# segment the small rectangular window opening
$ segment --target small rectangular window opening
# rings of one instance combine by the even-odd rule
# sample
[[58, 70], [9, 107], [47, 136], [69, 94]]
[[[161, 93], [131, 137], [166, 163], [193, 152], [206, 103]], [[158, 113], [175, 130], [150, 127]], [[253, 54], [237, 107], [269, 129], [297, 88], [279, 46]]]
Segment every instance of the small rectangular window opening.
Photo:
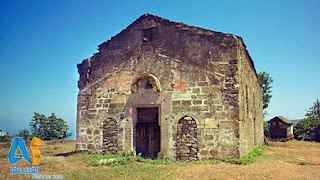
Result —
[[149, 42], [153, 40], [153, 28], [149, 28], [151, 29], [147, 29], [143, 30], [143, 42]]

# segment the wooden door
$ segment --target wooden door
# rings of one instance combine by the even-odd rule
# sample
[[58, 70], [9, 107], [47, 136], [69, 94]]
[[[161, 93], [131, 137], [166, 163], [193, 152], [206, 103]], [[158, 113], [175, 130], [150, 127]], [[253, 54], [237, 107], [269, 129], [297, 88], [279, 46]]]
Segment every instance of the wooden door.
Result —
[[157, 158], [157, 155], [160, 150], [160, 128], [157, 123], [153, 122], [144, 122], [142, 123], [138, 123], [136, 127], [136, 148], [137, 154], [141, 153], [142, 157], [149, 158]]
[[158, 124], [158, 108], [139, 108], [138, 111], [138, 122], [136, 126], [136, 152], [137, 154], [141, 153], [142, 157], [149, 158], [157, 158], [158, 152], [160, 152], [160, 127]]

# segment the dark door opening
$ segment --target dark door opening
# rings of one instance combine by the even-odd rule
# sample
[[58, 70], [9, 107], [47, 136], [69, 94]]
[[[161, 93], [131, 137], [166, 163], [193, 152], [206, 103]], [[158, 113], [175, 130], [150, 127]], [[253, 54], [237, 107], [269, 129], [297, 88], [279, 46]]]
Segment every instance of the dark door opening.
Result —
[[147, 158], [157, 158], [158, 152], [160, 152], [160, 127], [158, 124], [159, 112], [158, 114], [158, 109], [157, 107], [155, 108], [139, 108], [137, 109], [138, 115], [138, 122], [136, 126], [136, 152], [137, 154], [141, 153], [142, 157]]

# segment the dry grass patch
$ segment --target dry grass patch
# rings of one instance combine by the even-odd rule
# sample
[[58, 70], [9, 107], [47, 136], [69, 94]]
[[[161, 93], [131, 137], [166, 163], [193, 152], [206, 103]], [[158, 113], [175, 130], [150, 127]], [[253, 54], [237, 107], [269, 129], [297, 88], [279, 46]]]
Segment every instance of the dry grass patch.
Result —
[[[271, 142], [271, 146], [263, 151], [263, 155], [257, 156], [255, 161], [247, 165], [242, 164], [238, 165], [225, 162], [212, 161], [177, 163], [173, 162], [169, 163], [162, 163], [162, 160], [157, 162], [152, 162], [148, 159], [141, 162], [135, 161], [131, 161], [122, 165], [118, 164], [114, 166], [108, 166], [104, 165], [96, 166], [90, 165], [88, 158], [85, 158], [83, 154], [75, 154], [71, 153], [75, 150], [75, 142], [66, 142], [40, 147], [40, 151], [42, 156], [39, 165], [41, 174], [60, 174], [64, 175], [65, 179], [319, 179], [320, 175], [320, 143], [305, 142], [297, 141], [291, 141], [287, 142]], [[9, 149], [0, 149], [0, 179], [27, 179], [32, 177], [29, 175], [8, 175], [11, 167], [8, 161], [7, 156]], [[28, 166], [27, 162], [21, 161], [15, 166]]]

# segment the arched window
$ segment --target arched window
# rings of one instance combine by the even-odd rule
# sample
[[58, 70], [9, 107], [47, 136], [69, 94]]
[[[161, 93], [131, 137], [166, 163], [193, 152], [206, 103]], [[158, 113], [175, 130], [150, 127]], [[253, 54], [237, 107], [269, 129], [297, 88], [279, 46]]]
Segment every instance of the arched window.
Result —
[[197, 142], [197, 125], [195, 120], [191, 117], [185, 116], [178, 121], [177, 128], [177, 160], [185, 161], [192, 160], [197, 160], [198, 147]]
[[161, 87], [159, 79], [155, 76], [151, 74], [143, 74], [137, 77], [137, 78], [132, 85], [131, 89], [132, 93], [140, 93], [157, 92], [161, 92]]

